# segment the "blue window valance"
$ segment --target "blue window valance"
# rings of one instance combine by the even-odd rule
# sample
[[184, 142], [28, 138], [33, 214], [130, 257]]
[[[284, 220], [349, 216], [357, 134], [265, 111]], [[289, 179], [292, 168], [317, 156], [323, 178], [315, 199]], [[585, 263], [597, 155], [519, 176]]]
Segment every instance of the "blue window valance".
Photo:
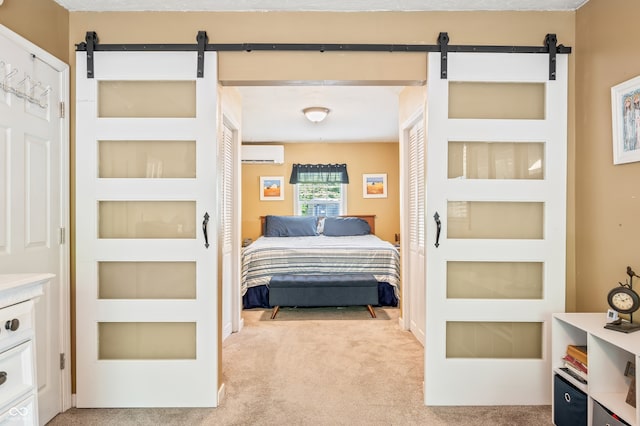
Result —
[[349, 181], [346, 164], [294, 164], [293, 166], [289, 184], [307, 183], [341, 183], [348, 184]]

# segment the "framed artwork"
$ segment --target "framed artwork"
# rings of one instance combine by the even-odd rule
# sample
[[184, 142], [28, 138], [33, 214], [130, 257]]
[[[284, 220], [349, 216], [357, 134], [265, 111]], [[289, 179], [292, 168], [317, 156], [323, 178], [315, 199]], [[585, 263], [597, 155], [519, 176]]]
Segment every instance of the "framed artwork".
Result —
[[363, 174], [363, 198], [387, 198], [387, 174]]
[[277, 177], [260, 177], [260, 200], [264, 200], [268, 201], [275, 200], [284, 200], [284, 176], [279, 176]]
[[640, 161], [640, 76], [614, 86], [611, 90], [612, 108], [613, 152], [614, 164], [619, 164]]

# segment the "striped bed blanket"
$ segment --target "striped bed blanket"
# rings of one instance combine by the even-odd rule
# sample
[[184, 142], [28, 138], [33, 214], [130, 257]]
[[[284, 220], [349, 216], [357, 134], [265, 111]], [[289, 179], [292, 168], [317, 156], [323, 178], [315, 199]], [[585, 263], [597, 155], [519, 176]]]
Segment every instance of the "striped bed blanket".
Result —
[[400, 274], [399, 253], [392, 244], [370, 234], [370, 235], [334, 237], [325, 235], [300, 237], [261, 237], [242, 251], [242, 295], [246, 294], [247, 288], [269, 284], [271, 277], [277, 274], [303, 274], [370, 273], [380, 282], [386, 282], [393, 286], [396, 297], [399, 297]]

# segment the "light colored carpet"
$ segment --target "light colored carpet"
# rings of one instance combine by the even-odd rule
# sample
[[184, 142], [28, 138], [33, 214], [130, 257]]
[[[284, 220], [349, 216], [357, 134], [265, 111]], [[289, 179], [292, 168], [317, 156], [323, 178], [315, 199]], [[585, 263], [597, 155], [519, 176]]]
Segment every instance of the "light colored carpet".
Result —
[[347, 308], [282, 309], [275, 321], [269, 320], [270, 310], [250, 310], [244, 312], [245, 328], [225, 340], [223, 352], [223, 375], [227, 393], [220, 407], [213, 409], [196, 408], [130, 409], [72, 409], [55, 417], [49, 425], [340, 425], [527, 425], [552, 425], [550, 406], [470, 407], [424, 407], [423, 402], [423, 348], [410, 333], [399, 329], [397, 309], [376, 308], [378, 319], [371, 318], [364, 307]]

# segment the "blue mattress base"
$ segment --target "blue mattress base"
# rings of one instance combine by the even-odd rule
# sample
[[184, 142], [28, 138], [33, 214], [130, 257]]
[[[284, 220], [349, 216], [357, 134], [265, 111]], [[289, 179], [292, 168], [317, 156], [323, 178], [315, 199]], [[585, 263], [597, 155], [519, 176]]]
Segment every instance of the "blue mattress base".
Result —
[[[247, 309], [254, 308], [272, 308], [269, 303], [269, 289], [267, 285], [248, 288], [243, 298], [243, 308]], [[393, 286], [385, 282], [378, 282], [378, 298], [379, 304], [376, 306], [387, 306], [398, 307], [398, 299], [396, 298]]]

